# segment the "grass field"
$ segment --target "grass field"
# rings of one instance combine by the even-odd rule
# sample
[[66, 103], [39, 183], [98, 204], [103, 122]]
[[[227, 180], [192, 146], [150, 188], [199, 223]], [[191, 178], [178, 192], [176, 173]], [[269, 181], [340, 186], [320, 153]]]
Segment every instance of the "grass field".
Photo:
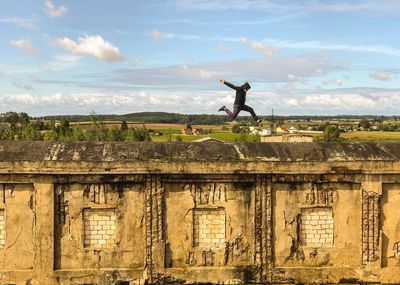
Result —
[[[134, 127], [138, 128], [145, 126], [146, 128], [164, 134], [160, 136], [152, 136], [152, 140], [157, 142], [174, 141], [180, 140], [186, 142], [188, 142], [206, 137], [211, 137], [222, 140], [226, 142], [235, 142], [240, 140], [240, 134], [233, 133], [229, 130], [224, 130], [222, 125], [192, 125], [192, 129], [199, 128], [205, 129], [211, 132], [207, 135], [184, 135], [180, 133], [186, 126], [186, 124], [164, 124], [160, 123], [156, 124], [145, 124], [134, 122], [127, 122], [129, 127]], [[354, 131], [340, 134], [342, 135], [340, 136], [351, 142], [400, 142], [400, 132], [363, 131]], [[106, 128], [120, 127], [122, 121], [102, 121]], [[91, 120], [87, 122], [71, 122], [71, 126], [78, 125], [83, 129], [88, 129], [92, 124]], [[253, 135], [248, 135], [246, 141], [258, 141], [258, 137]], [[226, 125], [224, 127], [230, 127], [232, 126]]]
[[391, 132], [369, 131], [358, 131], [356, 132], [349, 132], [341, 134], [341, 136], [349, 141], [355, 141], [374, 142], [400, 142], [400, 132]]
[[[180, 131], [185, 128], [186, 128], [186, 124], [165, 124], [161, 123], [155, 124], [146, 124], [127, 121], [128, 127], [134, 127], [139, 128], [143, 126], [144, 125], [147, 129], [160, 130], [167, 131], [165, 130], [172, 129], [177, 129]], [[200, 128], [210, 130], [222, 130], [223, 126], [224, 125], [192, 125], [192, 128]], [[79, 126], [84, 129], [89, 127], [94, 123], [91, 121], [84, 121], [82, 122], [70, 122], [71, 127], [72, 126]], [[103, 125], [108, 128], [115, 127], [120, 127], [122, 122], [123, 121], [102, 121]]]
[[[169, 141], [169, 140], [173, 141], [177, 141], [180, 140], [184, 142], [189, 142], [200, 139], [206, 137], [210, 137], [218, 139], [227, 142], [235, 142], [241, 139], [241, 135], [239, 134], [232, 133], [229, 131], [215, 131], [206, 135], [193, 135], [173, 134], [169, 135], [164, 133], [164, 135], [162, 136], [152, 136], [152, 141], [161, 142]], [[249, 135], [246, 137], [246, 141], [259, 141], [259, 137], [258, 137], [254, 135]]]

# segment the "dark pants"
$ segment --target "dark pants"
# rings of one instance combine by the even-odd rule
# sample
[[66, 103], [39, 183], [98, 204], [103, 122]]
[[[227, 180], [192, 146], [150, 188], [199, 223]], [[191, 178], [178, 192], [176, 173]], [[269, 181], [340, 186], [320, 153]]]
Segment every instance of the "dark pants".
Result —
[[251, 107], [246, 105], [242, 105], [234, 104], [233, 107], [233, 112], [232, 112], [227, 108], [225, 108], [225, 112], [228, 114], [231, 119], [232, 120], [233, 120], [237, 117], [241, 110], [245, 111], [250, 112], [250, 113], [255, 121], [259, 120], [254, 111]]

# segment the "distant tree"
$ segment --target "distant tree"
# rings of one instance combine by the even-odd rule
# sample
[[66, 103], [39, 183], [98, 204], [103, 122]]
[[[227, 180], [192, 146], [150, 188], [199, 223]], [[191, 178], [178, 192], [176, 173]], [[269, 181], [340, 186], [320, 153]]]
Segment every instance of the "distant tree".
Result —
[[108, 138], [110, 141], [124, 141], [125, 138], [124, 135], [125, 132], [121, 129], [116, 127], [112, 127], [114, 128], [109, 129], [109, 133]]
[[15, 124], [19, 123], [19, 115], [15, 112], [9, 112], [2, 114], [3, 120], [3, 121], [9, 123], [11, 125], [17, 125]]
[[241, 132], [241, 128], [240, 125], [236, 123], [236, 124], [233, 125], [232, 130], [233, 133], [240, 133]]
[[72, 140], [75, 141], [86, 141], [87, 139], [84, 132], [83, 131], [79, 126], [77, 126], [72, 128]]
[[129, 130], [128, 129], [128, 125], [126, 121], [124, 119], [121, 124], [120, 130], [121, 129], [123, 131]]
[[29, 115], [26, 113], [22, 112], [18, 114], [19, 118], [19, 123], [23, 124], [24, 125], [29, 124], [30, 120]]
[[46, 126], [43, 120], [34, 120], [36, 121], [32, 121], [31, 123], [34, 129], [38, 130], [39, 131], [43, 130], [47, 127]]
[[322, 137], [320, 137], [320, 140], [328, 142], [338, 141], [342, 141], [344, 139], [340, 138], [340, 132], [338, 128], [336, 126], [332, 125], [327, 125], [324, 130]]
[[90, 128], [86, 131], [86, 136], [87, 140], [92, 141], [105, 141], [109, 140], [108, 135], [108, 131], [105, 127], [103, 123], [98, 117], [96, 113], [92, 112], [90, 116], [91, 118], [92, 124]]
[[363, 118], [359, 123], [358, 125], [359, 127], [364, 129], [365, 130], [369, 130], [371, 126], [371, 124], [367, 118]]
[[250, 128], [247, 126], [243, 126], [242, 128], [241, 126], [240, 133], [242, 133], [249, 134], [250, 132]]
[[34, 125], [28, 124], [30, 125], [25, 125], [23, 126], [25, 127], [21, 128], [20, 139], [26, 141], [42, 141], [43, 139], [43, 137], [41, 133], [32, 126]]
[[274, 118], [274, 121], [275, 125], [282, 125], [286, 122], [285, 121], [283, 117], [280, 117], [278, 116]]
[[139, 128], [132, 128], [127, 131], [126, 140], [131, 141], [151, 141], [150, 133], [148, 129], [143, 125], [143, 127]]

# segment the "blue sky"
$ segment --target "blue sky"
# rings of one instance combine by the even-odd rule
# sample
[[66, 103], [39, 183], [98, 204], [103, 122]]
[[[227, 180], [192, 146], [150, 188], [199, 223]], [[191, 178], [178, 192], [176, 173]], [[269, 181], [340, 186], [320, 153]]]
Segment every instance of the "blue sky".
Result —
[[93, 111], [100, 114], [118, 114], [146, 111], [158, 111], [214, 114], [221, 105], [232, 105], [235, 92], [219, 83], [219, 78], [240, 85], [247, 79], [252, 85], [246, 100], [260, 114], [269, 115], [272, 107], [280, 115], [322, 115], [357, 114], [399, 115], [400, 95], [400, 36], [400, 4], [398, 0], [333, 1], [311, 0], [304, 1], [250, 0], [175, 0], [152, 1], [122, 0], [109, 1], [88, 0], [1, 0], [0, 17], [0, 112], [13, 110], [37, 116], [56, 114], [88, 114]]

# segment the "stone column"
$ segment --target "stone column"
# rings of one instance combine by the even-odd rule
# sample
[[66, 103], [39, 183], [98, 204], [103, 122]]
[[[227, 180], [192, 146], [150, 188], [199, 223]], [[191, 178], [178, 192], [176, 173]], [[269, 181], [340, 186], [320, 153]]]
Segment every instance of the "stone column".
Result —
[[380, 210], [381, 212], [380, 200], [382, 192], [382, 182], [380, 176], [367, 175], [365, 180], [362, 184], [362, 213], [361, 217], [362, 237], [361, 236], [362, 244], [362, 266], [375, 266], [380, 267], [380, 262], [381, 236], [381, 231]]
[[146, 269], [147, 278], [150, 284], [157, 283], [158, 274], [164, 271], [165, 244], [164, 237], [165, 202], [164, 189], [162, 179], [156, 175], [149, 175], [147, 179], [145, 191], [145, 211], [146, 233]]
[[33, 285], [51, 285], [56, 284], [53, 274], [54, 264], [54, 184], [51, 182], [40, 182], [34, 184], [35, 191], [34, 214], [35, 219], [34, 232], [34, 254], [33, 281]]
[[258, 283], [272, 282], [272, 270], [274, 266], [273, 261], [273, 241], [272, 206], [272, 178], [264, 175], [257, 175], [255, 183], [255, 216], [254, 225], [255, 229], [254, 236], [255, 248], [254, 263], [257, 268], [256, 281]]

